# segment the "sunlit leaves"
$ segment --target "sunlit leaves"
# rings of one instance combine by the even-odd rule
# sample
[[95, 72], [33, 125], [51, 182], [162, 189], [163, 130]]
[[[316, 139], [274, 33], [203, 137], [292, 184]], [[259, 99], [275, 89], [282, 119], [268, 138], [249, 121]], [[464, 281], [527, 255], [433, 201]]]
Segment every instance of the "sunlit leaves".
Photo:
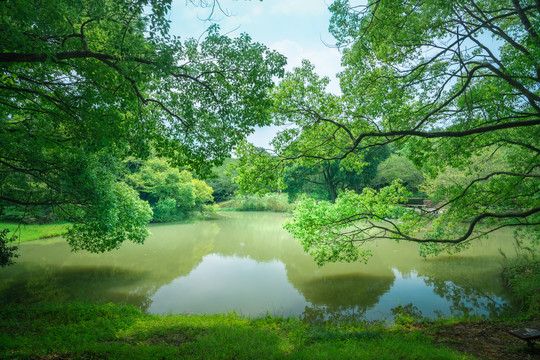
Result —
[[140, 200], [136, 191], [131, 188], [124, 183], [118, 182], [114, 179], [97, 179], [96, 184], [100, 188], [94, 189], [97, 200], [90, 206], [84, 209], [84, 217], [70, 229], [66, 237], [73, 250], [87, 250], [91, 252], [103, 252], [118, 248], [125, 240], [137, 243], [143, 243], [149, 233], [146, 226], [152, 217], [152, 211], [147, 202]]
[[[416, 212], [397, 207], [380, 195], [400, 191], [391, 185], [377, 193], [365, 189], [360, 195], [342, 194], [333, 205], [304, 198], [298, 206], [298, 222], [288, 228], [320, 262], [342, 260], [355, 259], [354, 242], [389, 237], [421, 243], [421, 255], [459, 251], [468, 242], [501, 227], [522, 227], [530, 229], [531, 236], [537, 236], [540, 210], [538, 205], [540, 169], [538, 144], [540, 117], [540, 51], [538, 31], [538, 3], [519, 1], [405, 1], [377, 0], [362, 2], [339, 0], [331, 5], [332, 16], [330, 28], [343, 50], [343, 71], [339, 76], [342, 94], [338, 96], [326, 93], [326, 81], [315, 75], [313, 67], [306, 62], [286, 76], [274, 93], [277, 123], [289, 126], [277, 135], [273, 143], [280, 166], [304, 168], [306, 175], [325, 162], [340, 161], [346, 169], [363, 170], [363, 151], [392, 143], [428, 181], [425, 188], [433, 201]], [[350, 198], [360, 198], [349, 214], [341, 204], [341, 197]], [[386, 225], [382, 228], [368, 222], [375, 218]], [[379, 206], [366, 207], [370, 196]], [[380, 232], [368, 232], [360, 223], [369, 227]]]
[[281, 189], [283, 186], [282, 174], [283, 168], [279, 163], [279, 159], [273, 157], [263, 149], [257, 148], [254, 145], [247, 142], [243, 142], [235, 149], [239, 159], [238, 163], [232, 166], [237, 173], [233, 180], [238, 184], [238, 192], [243, 193], [263, 194]]
[[186, 218], [190, 213], [196, 211], [203, 212], [211, 209], [210, 203], [213, 203], [212, 188], [207, 185], [204, 181], [198, 179], [194, 179], [191, 173], [185, 170], [180, 171], [176, 168], [172, 167], [163, 159], [150, 159], [142, 163], [139, 169], [132, 174], [126, 176], [127, 183], [137, 190], [142, 198], [148, 201], [153, 210], [154, 216], [152, 221], [161, 222], [166, 222], [178, 220]]
[[[285, 229], [298, 239], [303, 246], [305, 251], [309, 253], [320, 266], [328, 262], [345, 261], [349, 262], [361, 260], [365, 262], [369, 259], [370, 251], [361, 248], [361, 242], [369, 238], [373, 233], [384, 231], [385, 220], [394, 217], [398, 214], [405, 215], [407, 211], [399, 206], [405, 202], [410, 193], [397, 181], [390, 186], [377, 191], [366, 187], [360, 194], [353, 191], [347, 191], [340, 194], [334, 203], [326, 201], [319, 201], [305, 196], [298, 204], [294, 213], [294, 218], [285, 225]], [[391, 233], [386, 236], [391, 238]]]

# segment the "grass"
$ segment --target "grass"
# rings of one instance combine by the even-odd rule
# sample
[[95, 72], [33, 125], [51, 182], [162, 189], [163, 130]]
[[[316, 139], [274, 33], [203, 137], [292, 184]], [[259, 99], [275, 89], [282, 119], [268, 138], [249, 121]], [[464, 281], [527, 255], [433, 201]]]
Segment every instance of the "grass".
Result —
[[540, 318], [540, 261], [536, 260], [528, 260], [526, 261], [518, 261], [509, 265], [507, 265], [503, 272], [503, 278], [515, 297], [521, 302], [521, 309], [528, 317], [535, 318]]
[[17, 241], [22, 242], [63, 235], [63, 234], [67, 233], [70, 223], [56, 223], [52, 224], [32, 225], [28, 225], [3, 222], [0, 222], [0, 229], [9, 229], [8, 237], [11, 237], [13, 235], [18, 236]]
[[417, 331], [392, 330], [364, 325], [332, 326], [316, 326], [307, 324], [296, 318], [283, 318], [270, 316], [252, 319], [233, 314], [215, 315], [179, 315], [161, 316], [145, 314], [133, 307], [109, 304], [101, 305], [82, 303], [74, 303], [66, 305], [41, 305], [4, 307], [0, 309], [0, 359], [50, 359], [54, 358], [101, 359], [178, 359], [354, 359], [471, 359], [472, 357], [433, 343], [431, 339]]
[[263, 196], [252, 195], [237, 197], [233, 199], [219, 204], [221, 211], [265, 211], [286, 212], [291, 212], [294, 208], [294, 204], [289, 203], [287, 194], [270, 193]]

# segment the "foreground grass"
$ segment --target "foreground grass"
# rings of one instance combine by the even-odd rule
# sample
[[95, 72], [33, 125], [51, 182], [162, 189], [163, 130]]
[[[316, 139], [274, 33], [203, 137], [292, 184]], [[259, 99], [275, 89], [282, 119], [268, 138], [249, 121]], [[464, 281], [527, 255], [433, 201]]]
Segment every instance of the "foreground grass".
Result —
[[90, 358], [127, 359], [281, 359], [285, 358], [298, 359], [469, 359], [472, 358], [448, 348], [435, 345], [430, 339], [419, 332], [391, 330], [360, 325], [352, 327], [314, 326], [306, 324], [295, 318], [268, 317], [256, 319], [243, 318], [235, 314], [221, 315], [190, 315], [158, 316], [146, 314], [135, 308], [110, 304], [100, 305], [75, 303], [61, 306], [53, 305], [22, 307], [9, 307], [0, 309], [0, 358], [11, 359]]
[[69, 223], [41, 224], [43, 225], [27, 225], [10, 223], [4, 222], [0, 222], [0, 229], [9, 229], [8, 237], [11, 237], [13, 235], [17, 236], [17, 241], [22, 242], [63, 235], [67, 232], [70, 225]]

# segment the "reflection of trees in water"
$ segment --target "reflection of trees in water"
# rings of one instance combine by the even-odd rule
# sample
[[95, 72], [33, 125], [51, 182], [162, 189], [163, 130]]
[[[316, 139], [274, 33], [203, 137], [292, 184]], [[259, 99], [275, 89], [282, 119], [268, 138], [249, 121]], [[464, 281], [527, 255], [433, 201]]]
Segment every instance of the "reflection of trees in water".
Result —
[[315, 325], [323, 325], [329, 322], [333, 324], [337, 324], [341, 325], [346, 324], [356, 324], [360, 322], [366, 321], [364, 316], [367, 309], [360, 309], [359, 307], [343, 306], [335, 306], [331, 307], [322, 305], [309, 305], [305, 307], [304, 312], [300, 315], [301, 319]]
[[512, 304], [510, 296], [505, 290], [497, 269], [498, 264], [494, 256], [485, 256], [464, 257], [457, 255], [432, 259], [419, 268], [419, 274], [427, 285], [433, 287], [435, 293], [450, 302], [450, 311], [452, 315], [470, 315], [484, 312], [490, 316], [499, 316], [503, 313], [512, 309]]
[[32, 265], [27, 265], [26, 271], [2, 284], [0, 291], [0, 296], [2, 304], [38, 303], [37, 302], [62, 304], [73, 301], [88, 301], [96, 303], [108, 302], [125, 303], [132, 304], [146, 310], [150, 305], [146, 290], [142, 289], [126, 294], [112, 289], [127, 287], [135, 287], [145, 277], [145, 273], [130, 271], [115, 267], [83, 267], [69, 266], [63, 267]]
[[[151, 297], [157, 289], [179, 277], [187, 275], [202, 262], [203, 256], [212, 252], [214, 239], [220, 228], [210, 223], [202, 229], [197, 224], [169, 225], [152, 227], [152, 232], [158, 234], [158, 238], [149, 239], [144, 246], [128, 244], [118, 251], [97, 255], [65, 251], [66, 243], [58, 242], [46, 246], [27, 244], [29, 250], [22, 261], [0, 273], [0, 303], [23, 303], [42, 302], [63, 303], [71, 301], [111, 302], [132, 304], [144, 310], [148, 309], [151, 303]], [[179, 233], [179, 229], [188, 231]]]
[[216, 239], [216, 244], [214, 253], [224, 256], [248, 257], [259, 262], [270, 262], [276, 260], [286, 263], [282, 258], [284, 256], [290, 256], [292, 252], [294, 257], [304, 253], [301, 248], [281, 227], [282, 222], [286, 220], [286, 215], [277, 213], [254, 213], [246, 212], [244, 213], [232, 213], [223, 215], [223, 218], [217, 221], [220, 229], [219, 234]]
[[[494, 294], [483, 292], [480, 288], [467, 283], [461, 284], [451, 281], [426, 277], [425, 276], [424, 281], [428, 286], [432, 286], [435, 293], [444, 298], [450, 303], [450, 311], [452, 315], [463, 315], [467, 316], [484, 312], [489, 316], [498, 317], [511, 309], [510, 305], [504, 302]], [[438, 313], [439, 317], [443, 314]]]
[[318, 268], [310, 257], [279, 226], [285, 215], [268, 213], [232, 213], [215, 220], [202, 223], [161, 225], [150, 228], [155, 237], [142, 246], [124, 246], [120, 251], [96, 256], [72, 256], [68, 251], [60, 255], [39, 250], [12, 268], [5, 268], [0, 276], [0, 302], [49, 301], [63, 302], [72, 300], [109, 301], [133, 304], [145, 310], [149, 308], [153, 294], [162, 286], [191, 273], [210, 254], [245, 257], [261, 262], [277, 260], [285, 265], [288, 281], [305, 297], [308, 304], [303, 315], [307, 320], [340, 322], [361, 317], [378, 303], [381, 296], [390, 290], [396, 279], [388, 264], [405, 274], [417, 271], [427, 285], [433, 286], [435, 293], [450, 301], [452, 314], [468, 314], [479, 308], [491, 314], [498, 314], [501, 306], [488, 300], [484, 295], [494, 298], [508, 300], [494, 270], [496, 259], [492, 257], [440, 257], [419, 263], [411, 262], [407, 252], [392, 252], [392, 248], [379, 248], [379, 258], [375, 257], [365, 270], [377, 275], [364, 274], [361, 266]]
[[394, 281], [394, 277], [378, 276], [359, 274], [345, 274], [341, 275], [326, 276], [314, 279], [293, 285], [303, 294], [306, 300], [316, 305], [324, 305], [330, 308], [347, 306], [365, 309], [373, 307], [378, 302], [380, 297], [390, 289]]
[[326, 321], [337, 323], [351, 322], [363, 320], [365, 312], [376, 305], [379, 301], [380, 297], [389, 291], [394, 282], [394, 276], [377, 276], [361, 274], [346, 274], [340, 275], [326, 276], [319, 278], [293, 284], [304, 296], [311, 305], [306, 307], [302, 316], [304, 320], [314, 323], [322, 323]]
[[40, 271], [34, 271], [31, 276], [19, 277], [12, 278], [5, 282], [0, 289], [0, 298], [3, 304], [9, 304], [32, 303], [41, 301], [46, 302], [63, 303], [69, 300], [69, 297], [65, 290], [60, 287], [56, 273], [51, 269], [47, 267], [41, 267]]

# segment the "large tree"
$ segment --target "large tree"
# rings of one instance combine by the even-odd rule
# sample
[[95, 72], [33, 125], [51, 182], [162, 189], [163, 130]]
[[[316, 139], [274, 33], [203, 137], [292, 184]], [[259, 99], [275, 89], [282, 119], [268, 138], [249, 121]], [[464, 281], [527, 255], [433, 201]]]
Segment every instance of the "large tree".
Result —
[[[452, 250], [501, 227], [524, 229], [538, 241], [540, 218], [540, 148], [540, 2], [531, 0], [471, 0], [445, 1], [433, 0], [411, 1], [369, 0], [365, 5], [355, 5], [346, 0], [337, 0], [331, 6], [332, 16], [330, 29], [343, 49], [343, 71], [339, 76], [342, 94], [338, 96], [325, 93], [325, 82], [317, 77], [307, 63], [287, 76], [275, 93], [275, 113], [279, 124], [292, 126], [278, 134], [274, 142], [279, 160], [272, 160], [272, 166], [286, 166], [290, 162], [344, 161], [361, 170], [363, 158], [357, 156], [363, 150], [392, 143], [430, 178], [436, 179], [439, 173], [460, 172], [463, 176], [460, 182], [432, 181], [438, 204], [436, 208], [421, 212], [398, 207], [410, 194], [399, 181], [377, 191], [366, 189], [361, 193], [343, 192], [334, 204], [306, 199], [298, 206], [293, 221], [286, 226], [321, 265], [328, 261], [367, 259], [369, 255], [358, 246], [364, 241], [385, 238], [419, 242], [424, 254]], [[247, 160], [260, 170], [245, 171], [243, 184], [267, 185], [278, 180], [279, 170], [261, 176], [269, 161], [257, 161], [248, 151]], [[497, 157], [499, 166], [486, 168], [476, 159]], [[428, 227], [433, 231], [417, 232]]]
[[368, 185], [376, 177], [378, 164], [389, 156], [389, 151], [386, 146], [364, 151], [363, 160], [365, 164], [360, 172], [347, 169], [341, 165], [341, 160], [333, 160], [319, 161], [308, 166], [295, 164], [291, 164], [284, 172], [284, 191], [289, 195], [289, 201], [294, 201], [300, 194], [308, 194], [314, 198], [328, 200], [334, 203], [340, 191], [352, 190], [358, 192]]
[[136, 168], [134, 172], [126, 176], [126, 182], [132, 187], [139, 192], [140, 198], [147, 201], [153, 210], [153, 221], [158, 222], [170, 222], [185, 219], [191, 213], [197, 211], [202, 213], [215, 211], [213, 205], [214, 199], [212, 195], [213, 190], [202, 180], [194, 179], [191, 173], [186, 170], [180, 170], [172, 167], [163, 159], [158, 159], [154, 158], [143, 162], [139, 165], [137, 161], [132, 161], [130, 165]]
[[76, 224], [67, 236], [73, 248], [103, 251], [118, 247], [124, 239], [142, 243], [147, 233], [144, 227], [152, 216], [148, 204], [139, 200], [135, 192], [120, 181], [120, 162], [130, 154], [145, 159], [153, 148], [157, 155], [168, 157], [174, 164], [185, 166], [203, 175], [229, 155], [234, 145], [252, 131], [254, 127], [269, 124], [267, 93], [273, 85], [273, 77], [283, 75], [284, 57], [251, 40], [245, 33], [234, 39], [220, 34], [218, 27], [211, 27], [201, 40], [177, 38], [168, 34], [171, 0], [5, 0], [0, 2], [0, 70], [0, 208], [19, 207], [24, 215], [32, 208], [48, 206]]

